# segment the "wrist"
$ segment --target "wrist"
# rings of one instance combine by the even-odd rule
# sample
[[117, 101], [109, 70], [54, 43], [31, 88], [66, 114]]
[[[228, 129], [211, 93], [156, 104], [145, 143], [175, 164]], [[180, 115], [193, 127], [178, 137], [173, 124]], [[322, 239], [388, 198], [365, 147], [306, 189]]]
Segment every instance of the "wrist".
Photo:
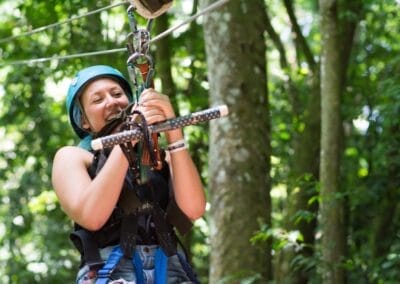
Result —
[[169, 144], [167, 147], [167, 149], [170, 154], [184, 150], [188, 148], [185, 140], [183, 139], [181, 139]]
[[183, 133], [181, 129], [174, 129], [176, 130], [171, 130], [166, 132], [166, 139], [168, 143], [169, 144], [173, 143], [177, 141], [185, 139]]

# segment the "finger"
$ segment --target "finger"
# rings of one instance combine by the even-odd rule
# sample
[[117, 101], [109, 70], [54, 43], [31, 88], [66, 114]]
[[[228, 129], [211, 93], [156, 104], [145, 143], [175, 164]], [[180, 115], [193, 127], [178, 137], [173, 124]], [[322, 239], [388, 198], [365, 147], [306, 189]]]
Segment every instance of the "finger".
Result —
[[157, 108], [161, 110], [164, 114], [166, 119], [174, 118], [175, 117], [175, 113], [171, 103], [169, 97], [158, 92], [151, 88], [147, 89], [145, 89], [142, 93], [140, 98], [139, 99], [139, 104], [142, 106], [152, 108]]
[[156, 108], [142, 107], [141, 110], [148, 124], [150, 124], [158, 122], [165, 121], [166, 119], [165, 115], [160, 109]]
[[148, 104], [159, 104], [164, 102], [169, 103], [169, 97], [165, 95], [161, 94], [157, 92], [153, 89], [147, 89], [143, 91], [139, 99], [139, 101], [140, 103], [145, 105]]

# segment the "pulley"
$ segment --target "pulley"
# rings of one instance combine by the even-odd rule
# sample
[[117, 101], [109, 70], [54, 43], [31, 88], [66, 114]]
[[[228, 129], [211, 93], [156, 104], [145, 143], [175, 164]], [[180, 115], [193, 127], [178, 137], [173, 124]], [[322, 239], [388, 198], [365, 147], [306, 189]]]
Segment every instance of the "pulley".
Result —
[[152, 19], [157, 17], [161, 15], [167, 11], [172, 5], [173, 0], [130, 0], [131, 5], [133, 5], [141, 16], [147, 19]]

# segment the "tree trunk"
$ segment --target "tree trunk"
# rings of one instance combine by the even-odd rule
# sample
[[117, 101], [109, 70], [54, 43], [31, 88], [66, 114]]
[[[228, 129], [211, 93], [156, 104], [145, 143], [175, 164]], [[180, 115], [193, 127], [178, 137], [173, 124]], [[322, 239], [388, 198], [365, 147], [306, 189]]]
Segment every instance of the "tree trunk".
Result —
[[345, 225], [342, 196], [339, 182], [340, 143], [341, 124], [340, 109], [340, 99], [342, 82], [341, 77], [341, 60], [338, 24], [337, 2], [330, 0], [320, 0], [321, 18], [322, 49], [321, 64], [321, 110], [322, 114], [321, 121], [322, 125], [321, 132], [321, 155], [320, 172], [321, 194], [321, 215], [320, 222], [322, 233], [322, 276], [324, 283], [329, 284], [345, 283], [345, 274], [341, 264], [344, 259], [346, 250], [344, 229]]
[[[296, 263], [296, 267], [292, 267], [292, 263], [297, 256], [312, 257], [314, 251], [315, 233], [317, 220], [316, 217], [318, 210], [318, 202], [309, 202], [317, 194], [316, 184], [319, 179], [319, 165], [320, 145], [314, 142], [320, 140], [321, 127], [320, 110], [321, 97], [319, 86], [320, 81], [318, 70], [314, 70], [312, 74], [310, 90], [310, 96], [307, 105], [301, 110], [305, 127], [303, 131], [296, 134], [294, 141], [294, 149], [293, 160], [291, 170], [291, 183], [288, 190], [287, 207], [285, 222], [286, 229], [289, 231], [299, 231], [303, 237], [302, 245], [304, 245], [301, 250], [294, 247], [287, 248], [284, 252], [284, 265], [279, 269], [283, 269], [282, 278], [278, 283], [302, 283], [308, 283], [309, 277], [308, 273], [309, 269], [301, 267]], [[303, 217], [298, 214], [302, 212], [308, 212]]]
[[[270, 181], [269, 177], [270, 161], [269, 107], [266, 86], [266, 61], [265, 56], [266, 48], [263, 35], [266, 19], [264, 1], [241, 1], [231, 1], [223, 8], [206, 16], [204, 28], [210, 88], [210, 100], [212, 105], [227, 104], [230, 110], [228, 118], [211, 121], [209, 164], [211, 211], [211, 237], [210, 283], [216, 283], [223, 279], [229, 279], [230, 284], [249, 276], [262, 275], [264, 279], [271, 279], [270, 245], [260, 248], [250, 244], [250, 238], [259, 227], [260, 221], [270, 225]], [[211, 0], [202, 0], [203, 6], [209, 5]]]
[[[171, 66], [171, 61], [172, 55], [170, 45], [170, 35], [161, 39], [156, 43], [156, 47], [155, 58], [156, 77], [158, 76], [162, 84], [162, 91], [165, 95], [169, 96], [174, 103], [174, 106], [177, 111], [175, 95], [176, 97], [176, 90], [174, 82], [172, 77]], [[168, 18], [168, 14], [166, 13], [155, 19], [154, 34], [160, 34], [169, 28]]]

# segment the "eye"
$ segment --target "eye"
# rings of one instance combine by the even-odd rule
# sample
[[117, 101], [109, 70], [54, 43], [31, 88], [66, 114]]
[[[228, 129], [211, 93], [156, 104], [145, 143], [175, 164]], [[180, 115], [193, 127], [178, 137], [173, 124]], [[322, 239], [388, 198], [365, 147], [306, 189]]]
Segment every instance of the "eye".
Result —
[[97, 96], [92, 99], [92, 103], [97, 104], [102, 102], [102, 97]]
[[124, 93], [121, 91], [115, 91], [117, 92], [113, 92], [112, 95], [114, 97], [118, 98], [124, 96]]

